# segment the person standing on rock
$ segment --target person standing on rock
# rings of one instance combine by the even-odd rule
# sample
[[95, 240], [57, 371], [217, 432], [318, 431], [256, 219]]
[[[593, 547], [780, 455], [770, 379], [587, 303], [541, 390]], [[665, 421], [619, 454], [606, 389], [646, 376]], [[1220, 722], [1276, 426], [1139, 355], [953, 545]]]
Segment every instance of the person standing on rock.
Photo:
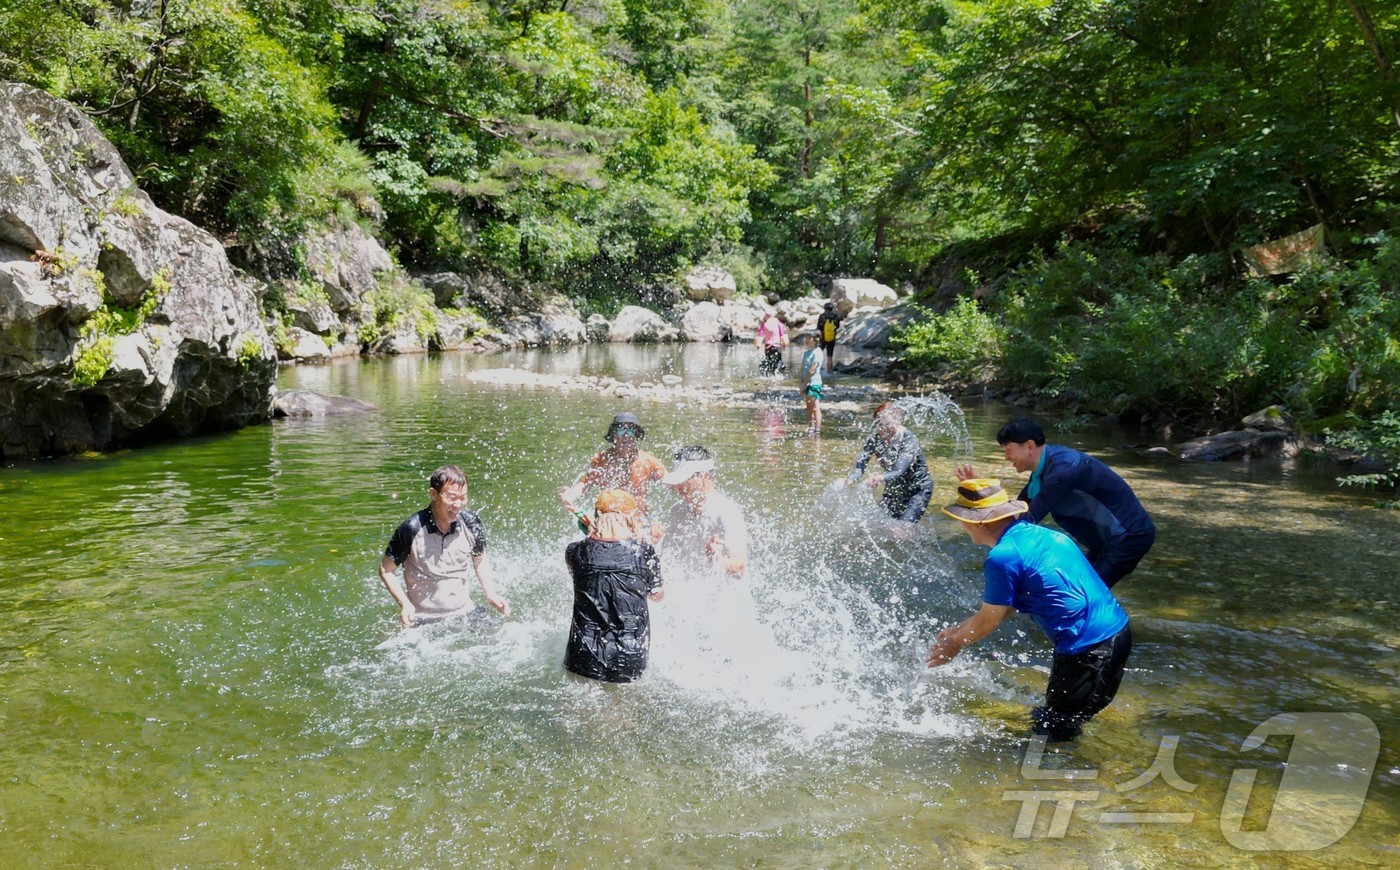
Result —
[[[1130, 486], [1103, 462], [1080, 451], [1059, 445], [1047, 445], [1042, 427], [1034, 421], [1022, 415], [1005, 424], [995, 437], [1017, 472], [1031, 472], [1031, 478], [1018, 497], [1030, 505], [1025, 519], [1038, 524], [1048, 515], [1086, 550], [1089, 560], [1106, 585], [1111, 588], [1138, 565], [1154, 543], [1157, 529]], [[969, 464], [954, 470], [959, 481], [977, 476]]]
[[[646, 433], [635, 415], [625, 412], [615, 416], [605, 435], [611, 446], [593, 456], [587, 469], [571, 484], [560, 490], [560, 497], [565, 507], [579, 519], [581, 530], [588, 532], [586, 519], [576, 507], [576, 502], [583, 497], [589, 486], [601, 490], [620, 490], [629, 493], [637, 500], [639, 514], [644, 524], [651, 524], [647, 517], [647, 495], [650, 487], [661, 480], [666, 473], [666, 468], [660, 459], [639, 447], [639, 442], [645, 439]], [[650, 533], [653, 540], [659, 540], [661, 533], [660, 526], [653, 526]]]
[[824, 351], [827, 371], [832, 373], [834, 364], [834, 349], [841, 319], [840, 315], [835, 311], [835, 302], [827, 301], [824, 305], [824, 311], [818, 316], [817, 327], [821, 347]]
[[[508, 617], [511, 607], [494, 589], [494, 576], [485, 552], [486, 538], [484, 527], [476, 513], [467, 510], [467, 480], [462, 470], [454, 465], [444, 465], [430, 475], [429, 505], [401, 523], [391, 538], [379, 567], [380, 578], [393, 599], [400, 605], [400, 623], [406, 628], [473, 613], [477, 608], [469, 596], [468, 581], [475, 576], [489, 604]], [[397, 572], [402, 566], [402, 581]]]
[[765, 355], [759, 366], [760, 375], [775, 375], [782, 369], [782, 352], [789, 344], [785, 326], [773, 311], [769, 310], [763, 315], [755, 335], [755, 347]]

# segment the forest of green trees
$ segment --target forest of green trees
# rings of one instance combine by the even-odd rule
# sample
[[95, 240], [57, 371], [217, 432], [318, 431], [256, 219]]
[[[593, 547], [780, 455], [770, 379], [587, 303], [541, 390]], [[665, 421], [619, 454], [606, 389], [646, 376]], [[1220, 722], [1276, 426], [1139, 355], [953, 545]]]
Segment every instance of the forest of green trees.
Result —
[[[1010, 384], [1082, 410], [1154, 422], [1223, 420], [1271, 402], [1382, 452], [1400, 441], [1400, 202], [1400, 5], [1369, 0], [184, 0], [7, 0], [0, 12], [0, 78], [32, 83], [83, 107], [113, 140], [157, 203], [241, 245], [333, 220], [367, 223], [406, 267], [488, 271], [522, 284], [554, 287], [596, 311], [641, 299], [694, 263], [729, 268], [745, 290], [798, 294], [818, 275], [861, 275], [912, 288], [931, 313], [903, 334], [908, 360]], [[1248, 278], [1241, 249], [1321, 224], [1328, 257], [1284, 277]]]

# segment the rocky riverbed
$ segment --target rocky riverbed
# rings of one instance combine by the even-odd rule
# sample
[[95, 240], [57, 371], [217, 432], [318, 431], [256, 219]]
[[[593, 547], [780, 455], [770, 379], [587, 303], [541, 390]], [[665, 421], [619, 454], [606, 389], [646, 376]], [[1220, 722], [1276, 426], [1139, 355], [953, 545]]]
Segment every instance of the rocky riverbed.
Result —
[[[591, 393], [617, 398], [679, 405], [733, 407], [761, 407], [778, 403], [803, 404], [798, 387], [777, 382], [769, 389], [746, 390], [720, 386], [688, 384], [678, 375], [664, 375], [655, 380], [621, 381], [611, 377], [549, 374], [508, 367], [482, 370], [469, 374], [466, 380], [495, 386]], [[885, 392], [873, 386], [828, 386], [822, 397], [822, 409], [855, 412], [867, 409], [873, 402], [886, 396]]]

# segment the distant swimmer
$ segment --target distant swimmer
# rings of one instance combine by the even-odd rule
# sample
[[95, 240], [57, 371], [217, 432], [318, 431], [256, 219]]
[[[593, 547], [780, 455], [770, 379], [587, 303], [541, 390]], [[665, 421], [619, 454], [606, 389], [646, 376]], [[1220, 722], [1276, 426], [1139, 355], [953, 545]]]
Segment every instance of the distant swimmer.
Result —
[[[1043, 428], [1028, 417], [1015, 417], [996, 434], [997, 441], [1018, 473], [1031, 472], [1031, 478], [1018, 497], [1029, 504], [1027, 519], [1040, 524], [1048, 514], [1060, 527], [1088, 551], [1088, 558], [1100, 577], [1110, 588], [1138, 566], [1155, 541], [1156, 527], [1129, 485], [1103, 462], [1080, 451], [1059, 445], [1047, 445]], [[976, 477], [969, 464], [955, 470], [959, 480]]]
[[[579, 519], [581, 529], [586, 532], [586, 514], [578, 510], [576, 503], [583, 498], [588, 488], [592, 487], [600, 490], [621, 490], [630, 493], [637, 501], [643, 522], [647, 522], [647, 498], [650, 487], [660, 481], [667, 471], [660, 459], [639, 447], [639, 442], [646, 438], [645, 430], [635, 415], [623, 412], [615, 416], [604, 437], [612, 445], [593, 456], [587, 469], [571, 484], [560, 490], [560, 498], [567, 509]], [[653, 528], [650, 532], [653, 542], [660, 538], [661, 528]]]
[[974, 544], [991, 548], [984, 565], [983, 605], [959, 625], [940, 631], [924, 662], [931, 668], [950, 662], [967, 646], [984, 638], [1018, 610], [1029, 614], [1053, 642], [1055, 650], [1044, 704], [1032, 710], [1033, 731], [1051, 742], [1075, 739], [1084, 723], [1108, 705], [1116, 695], [1133, 644], [1128, 616], [1073, 541], [1063, 533], [1019, 519], [1029, 510], [1025, 502], [1009, 499], [997, 479], [971, 479], [959, 482], [956, 503], [944, 507], [943, 512], [958, 520]]
[[847, 478], [847, 482], [852, 484], [859, 480], [871, 458], [877, 458], [886, 473], [870, 475], [864, 483], [872, 488], [884, 483], [884, 489], [880, 499], [881, 505], [891, 517], [904, 522], [916, 523], [926, 511], [933, 493], [933, 480], [917, 437], [903, 425], [904, 411], [888, 400], [875, 408], [875, 431], [867, 438], [854, 468]]
[[733, 500], [716, 489], [714, 474], [715, 464], [709, 451], [701, 445], [692, 445], [675, 452], [676, 464], [663, 479], [682, 499], [671, 509], [667, 519], [664, 549], [668, 561], [690, 566], [707, 566], [718, 569], [730, 579], [743, 579], [747, 571], [748, 547], [747, 527], [741, 510]]
[[573, 615], [565, 656], [565, 668], [572, 673], [605, 682], [625, 683], [637, 680], [646, 669], [651, 639], [649, 603], [664, 598], [659, 559], [651, 543], [638, 538], [642, 531], [638, 501], [629, 492], [608, 489], [597, 497], [588, 538], [568, 544], [564, 556], [574, 587]]
[[475, 576], [489, 604], [506, 616], [510, 615], [510, 605], [495, 592], [493, 572], [487, 557], [485, 531], [478, 514], [465, 509], [468, 498], [466, 475], [456, 465], [443, 465], [430, 475], [429, 505], [401, 523], [391, 538], [379, 567], [380, 577], [389, 593], [400, 606], [400, 621], [405, 628], [472, 613], [476, 608], [468, 593], [469, 580]]

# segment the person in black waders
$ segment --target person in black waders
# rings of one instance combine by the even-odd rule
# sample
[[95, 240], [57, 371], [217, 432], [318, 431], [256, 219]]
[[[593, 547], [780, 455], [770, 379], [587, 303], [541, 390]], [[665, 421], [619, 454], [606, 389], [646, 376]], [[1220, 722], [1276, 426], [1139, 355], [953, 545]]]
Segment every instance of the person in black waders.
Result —
[[881, 484], [885, 487], [879, 503], [894, 520], [916, 524], [926, 511], [932, 497], [933, 480], [920, 444], [915, 434], [903, 425], [904, 411], [892, 402], [886, 401], [877, 406], [874, 413], [875, 429], [863, 444], [861, 453], [853, 469], [845, 480], [849, 486], [859, 481], [872, 457], [877, 459], [886, 472], [872, 474], [864, 481], [867, 486], [873, 488]]
[[639, 504], [632, 494], [619, 490], [606, 490], [597, 497], [588, 537], [568, 544], [564, 557], [574, 584], [573, 616], [563, 664], [569, 673], [605, 682], [624, 683], [636, 681], [647, 667], [650, 638], [649, 601], [661, 601], [663, 593], [658, 555], [650, 542], [639, 539], [642, 528]]

